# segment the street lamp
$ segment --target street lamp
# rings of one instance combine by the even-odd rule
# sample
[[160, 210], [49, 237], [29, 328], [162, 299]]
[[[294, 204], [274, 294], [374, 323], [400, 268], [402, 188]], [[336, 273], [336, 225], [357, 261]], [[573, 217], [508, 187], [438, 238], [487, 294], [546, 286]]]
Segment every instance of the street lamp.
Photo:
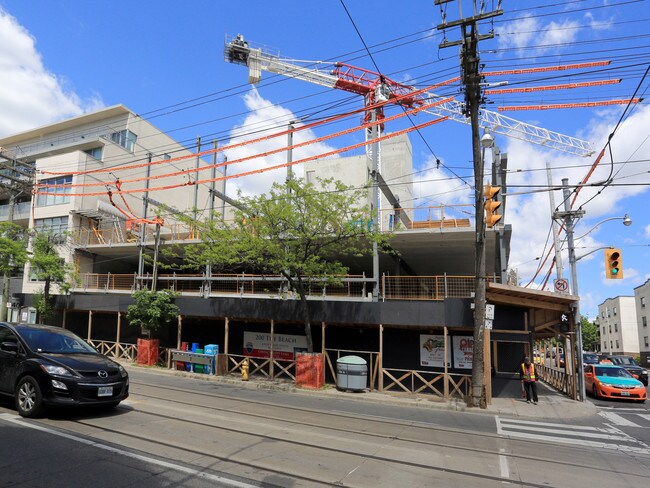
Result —
[[575, 238], [574, 241], [580, 240], [581, 239], [589, 234], [602, 224], [609, 221], [616, 220], [623, 220], [623, 224], [626, 226], [630, 226], [633, 222], [627, 213], [622, 217], [613, 217], [605, 219], [600, 222], [596, 224], [588, 231], [579, 237]]
[[[565, 212], [556, 212], [553, 218], [563, 218], [565, 222], [569, 259], [571, 274], [572, 294], [579, 297], [576, 262], [580, 259], [591, 253], [586, 254], [576, 259], [574, 241], [583, 238], [594, 230], [600, 225], [605, 222], [613, 220], [623, 220], [624, 225], [628, 226], [632, 224], [632, 220], [627, 213], [622, 217], [614, 217], [606, 219], [598, 223], [587, 232], [581, 236], [574, 240], [573, 234], [576, 217], [581, 217], [585, 214], [583, 210], [571, 211], [568, 202], [569, 198], [568, 179], [562, 179], [565, 207]], [[577, 379], [580, 391], [579, 396], [580, 401], [585, 401], [585, 387], [584, 380], [582, 376], [583, 368], [582, 347], [582, 330], [579, 309], [579, 299], [574, 306], [574, 317], [576, 329], [577, 367]]]

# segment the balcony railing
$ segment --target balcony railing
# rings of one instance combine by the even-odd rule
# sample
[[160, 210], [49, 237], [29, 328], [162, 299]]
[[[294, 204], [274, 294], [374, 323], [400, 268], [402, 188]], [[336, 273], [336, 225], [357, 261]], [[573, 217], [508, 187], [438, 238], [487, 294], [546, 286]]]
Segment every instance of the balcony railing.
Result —
[[[13, 220], [20, 220], [29, 219], [30, 215], [31, 206], [31, 202], [22, 202], [14, 204]], [[9, 205], [0, 205], [0, 221], [8, 220], [10, 207]]]
[[[296, 298], [288, 289], [287, 279], [279, 275], [221, 274], [208, 276], [199, 274], [162, 274], [157, 277], [157, 290], [169, 289], [180, 293], [206, 297], [227, 296], [243, 296], [270, 297], [287, 299]], [[447, 298], [470, 298], [475, 290], [475, 278], [471, 276], [391, 276], [383, 275], [380, 280], [380, 295], [385, 300], [421, 300], [438, 301]], [[367, 300], [372, 292], [374, 280], [364, 275], [347, 275], [341, 277], [333, 284], [321, 279], [308, 279], [306, 289], [308, 298], [340, 300]], [[131, 293], [138, 289], [151, 287], [152, 276], [148, 275], [139, 277], [135, 274], [107, 274], [83, 273], [72, 289], [79, 292], [92, 291], [110, 293]], [[487, 277], [487, 281], [497, 281], [496, 277]]]
[[[393, 223], [389, 225], [388, 231], [405, 231], [421, 229], [430, 229], [469, 228], [472, 224], [472, 205], [456, 205], [454, 206], [444, 206], [409, 208], [404, 208], [400, 210], [412, 216], [410, 227], [405, 228], [401, 220], [394, 218], [388, 219], [388, 215], [395, 217], [395, 210], [391, 209], [381, 211], [380, 219], [387, 219]], [[103, 227], [87, 227], [72, 229], [71, 234], [73, 245], [84, 247], [91, 245], [109, 245], [128, 243], [138, 243], [140, 238], [140, 228], [127, 228], [125, 221], [118, 221], [109, 226]], [[161, 240], [166, 241], [175, 241], [198, 240], [201, 236], [199, 231], [196, 227], [183, 223], [169, 223], [161, 227]], [[155, 225], [144, 225], [144, 238], [146, 242], [153, 242], [155, 238]]]

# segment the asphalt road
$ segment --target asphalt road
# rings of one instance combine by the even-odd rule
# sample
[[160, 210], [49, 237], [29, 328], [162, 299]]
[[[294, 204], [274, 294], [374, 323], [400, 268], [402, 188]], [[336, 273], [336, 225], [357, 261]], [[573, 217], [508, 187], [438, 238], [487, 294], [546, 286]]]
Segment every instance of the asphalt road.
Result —
[[138, 370], [131, 371], [131, 398], [112, 411], [88, 409], [69, 412], [57, 411], [37, 420], [18, 419], [10, 401], [0, 403], [0, 466], [4, 468], [0, 486], [33, 487], [107, 486], [120, 487], [186, 486], [293, 487], [340, 486], [360, 487], [385, 486], [487, 487], [504, 485], [539, 487], [643, 487], [650, 476], [650, 448], [642, 441], [650, 429], [646, 406], [630, 411], [631, 405], [599, 401], [599, 413], [614, 413], [636, 425], [616, 425], [617, 417], [599, 415], [573, 422], [543, 422], [477, 413], [468, 413], [365, 402], [355, 398], [332, 398], [316, 395], [252, 389]]

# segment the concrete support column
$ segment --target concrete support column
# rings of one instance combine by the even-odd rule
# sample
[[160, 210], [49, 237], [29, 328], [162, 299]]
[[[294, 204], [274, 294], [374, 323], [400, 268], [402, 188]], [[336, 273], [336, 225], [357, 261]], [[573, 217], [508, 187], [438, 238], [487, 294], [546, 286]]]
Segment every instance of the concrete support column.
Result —
[[444, 370], [443, 389], [443, 393], [445, 400], [449, 399], [449, 388], [448, 365], [448, 353], [449, 355], [448, 346], [448, 329], [445, 325], [443, 336], [443, 346], [444, 354], [443, 358]]
[[270, 378], [274, 380], [274, 320], [271, 320], [270, 329], [271, 338], [270, 351]]
[[91, 341], [92, 331], [92, 318], [93, 314], [92, 310], [89, 310], [88, 319], [87, 336], [87, 340]]
[[378, 389], [379, 387], [379, 392], [383, 392], [383, 336], [384, 328], [382, 323], [379, 326], [379, 384]]
[[121, 312], [117, 312], [117, 318], [116, 337], [116, 345], [119, 347], [121, 335]]
[[180, 315], [178, 316], [177, 325], [177, 344], [176, 348], [179, 350], [181, 349], [182, 341], [182, 316]]
[[225, 327], [224, 348], [224, 354], [228, 355], [229, 353], [229, 318], [225, 316]]

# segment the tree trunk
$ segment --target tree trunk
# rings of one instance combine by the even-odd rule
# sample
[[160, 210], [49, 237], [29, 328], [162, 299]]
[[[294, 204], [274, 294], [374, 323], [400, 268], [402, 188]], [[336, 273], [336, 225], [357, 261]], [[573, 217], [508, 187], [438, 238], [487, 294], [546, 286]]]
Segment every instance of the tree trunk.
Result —
[[303, 317], [307, 344], [308, 350], [309, 353], [313, 353], [313, 341], [310, 321], [308, 304], [306, 299], [306, 295], [303, 284], [302, 278], [298, 275], [297, 282], [297, 290], [300, 297], [301, 309]]

